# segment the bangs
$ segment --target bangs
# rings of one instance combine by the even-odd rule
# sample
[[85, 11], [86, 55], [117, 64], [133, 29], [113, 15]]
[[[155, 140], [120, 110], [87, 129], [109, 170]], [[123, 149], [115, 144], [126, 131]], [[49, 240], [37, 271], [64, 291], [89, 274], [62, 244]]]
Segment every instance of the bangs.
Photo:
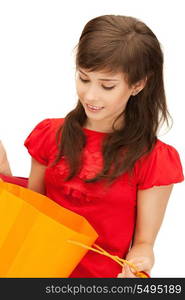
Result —
[[96, 38], [90, 40], [86, 37], [85, 41], [81, 40], [78, 46], [77, 45], [76, 63], [76, 67], [78, 68], [80, 67], [86, 69], [90, 71], [100, 71], [104, 70], [108, 73], [124, 72], [121, 52], [122, 44], [121, 46], [121, 42], [119, 46], [117, 45], [119, 44], [106, 41], [100, 40], [100, 37], [96, 39]]

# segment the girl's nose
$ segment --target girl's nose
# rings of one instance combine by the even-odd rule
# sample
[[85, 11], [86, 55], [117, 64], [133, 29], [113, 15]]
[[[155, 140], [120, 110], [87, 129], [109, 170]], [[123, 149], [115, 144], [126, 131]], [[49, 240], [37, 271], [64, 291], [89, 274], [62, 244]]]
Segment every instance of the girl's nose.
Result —
[[88, 87], [85, 93], [85, 99], [89, 104], [93, 104], [90, 102], [93, 102], [97, 100], [98, 100], [98, 96], [99, 94], [96, 88], [91, 86], [92, 87]]

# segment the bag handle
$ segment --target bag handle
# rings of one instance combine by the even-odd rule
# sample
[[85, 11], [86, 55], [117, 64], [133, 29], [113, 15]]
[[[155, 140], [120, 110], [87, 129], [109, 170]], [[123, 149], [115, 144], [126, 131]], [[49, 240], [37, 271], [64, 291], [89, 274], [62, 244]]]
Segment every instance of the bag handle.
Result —
[[79, 242], [72, 240], [67, 240], [67, 242], [80, 246], [89, 250], [91, 250], [102, 255], [104, 255], [110, 258], [116, 262], [122, 267], [126, 264], [133, 268], [135, 270], [135, 274], [137, 277], [144, 278], [148, 278], [150, 277], [149, 274], [143, 271], [139, 271], [137, 267], [132, 263], [126, 260], [114, 255], [112, 255], [99, 246], [99, 245], [96, 244], [92, 245], [96, 248], [91, 247]]

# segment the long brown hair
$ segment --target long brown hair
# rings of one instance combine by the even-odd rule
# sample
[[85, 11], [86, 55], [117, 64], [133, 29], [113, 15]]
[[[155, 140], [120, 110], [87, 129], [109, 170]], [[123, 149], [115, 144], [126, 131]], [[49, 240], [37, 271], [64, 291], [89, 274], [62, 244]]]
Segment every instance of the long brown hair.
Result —
[[[92, 71], [104, 70], [112, 72], [122, 71], [123, 72], [129, 85], [130, 86], [147, 77], [147, 82], [143, 90], [135, 96], [130, 96], [124, 112], [121, 112], [117, 119], [124, 116], [124, 124], [120, 130], [114, 128], [115, 121], [111, 133], [107, 134], [102, 146], [102, 152], [104, 163], [102, 171], [93, 178], [85, 181], [92, 182], [105, 178], [112, 182], [116, 177], [126, 172], [132, 173], [133, 167], [135, 163], [141, 156], [150, 152], [155, 144], [157, 137], [157, 131], [160, 125], [166, 122], [169, 127], [169, 113], [167, 109], [163, 79], [163, 54], [158, 40], [153, 32], [144, 23], [137, 19], [132, 17], [116, 15], [103, 15], [95, 18], [89, 21], [85, 26], [80, 37], [76, 53], [76, 68], [80, 67]], [[59, 140], [59, 149], [56, 163], [64, 156], [68, 159], [70, 170], [69, 175], [66, 180], [70, 179], [77, 174], [81, 166], [81, 154], [86, 142], [86, 138], [82, 128], [87, 118], [82, 104], [78, 101], [76, 108], [67, 114], [64, 124], [59, 130], [58, 134]]]

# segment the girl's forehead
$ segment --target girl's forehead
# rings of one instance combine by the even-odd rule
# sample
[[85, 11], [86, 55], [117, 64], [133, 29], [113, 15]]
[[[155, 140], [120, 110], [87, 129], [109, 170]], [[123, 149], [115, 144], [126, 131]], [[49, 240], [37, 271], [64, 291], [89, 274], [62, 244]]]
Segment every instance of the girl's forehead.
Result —
[[87, 75], [92, 75], [100, 77], [109, 77], [113, 78], [114, 77], [123, 78], [124, 75], [123, 72], [119, 71], [112, 71], [104, 69], [102, 70], [97, 70], [91, 71], [91, 70], [79, 67], [78, 70], [82, 73], [86, 74]]

